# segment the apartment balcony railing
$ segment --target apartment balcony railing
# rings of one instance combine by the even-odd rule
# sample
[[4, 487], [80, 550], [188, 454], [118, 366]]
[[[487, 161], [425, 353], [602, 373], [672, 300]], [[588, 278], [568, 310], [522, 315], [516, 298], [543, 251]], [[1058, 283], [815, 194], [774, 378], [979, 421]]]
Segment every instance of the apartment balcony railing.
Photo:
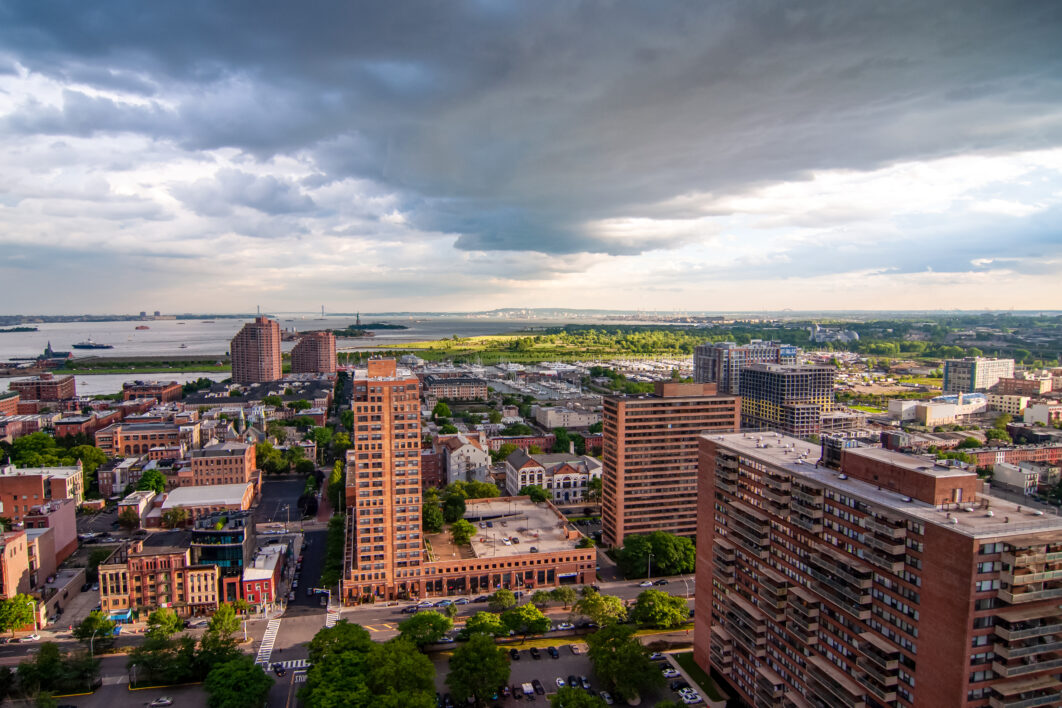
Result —
[[791, 494], [793, 498], [807, 505], [821, 505], [823, 502], [823, 494], [821, 490], [816, 493], [810, 493], [799, 487], [792, 487]]
[[1015, 593], [1010, 590], [999, 590], [998, 595], [1000, 599], [1010, 604], [1016, 604], [1058, 598], [1062, 597], [1062, 588], [1049, 588], [1038, 590], [1027, 590]]
[[905, 554], [905, 541], [889, 538], [884, 538], [871, 534], [864, 534], [863, 541], [865, 545], [882, 553], [890, 555]]
[[1002, 562], [1015, 567], [1019, 567], [1042, 563], [1062, 561], [1062, 552], [1027, 552], [1011, 550], [1007, 551], [1002, 554]]
[[887, 674], [896, 670], [899, 666], [900, 650], [871, 632], [863, 632], [855, 642], [856, 649], [866, 660], [880, 672]]
[[1047, 706], [1056, 706], [1062, 703], [1062, 692], [1056, 691], [1028, 698], [1015, 697], [1007, 698], [990, 697], [989, 702], [990, 708], [1037, 708]]
[[864, 693], [865, 689], [857, 684], [839, 670], [820, 657], [812, 657], [807, 663], [807, 675], [810, 680], [812, 691], [824, 693], [823, 698], [828, 705], [841, 706], [848, 708], [864, 708], [866, 702]]
[[715, 481], [716, 488], [733, 495], [737, 493], [737, 485], [728, 481], [717, 478]]
[[997, 661], [993, 662], [992, 667], [993, 671], [999, 676], [1007, 678], [1022, 676], [1037, 672], [1057, 669], [1062, 667], [1062, 658], [1056, 658], [1053, 654], [1052, 657], [1039, 660], [1031, 660], [1018, 664], [1008, 665], [1002, 662]]
[[1062, 640], [1053, 640], [1044, 642], [1021, 644], [1015, 645], [1008, 643], [1001, 643], [997, 642], [994, 646], [994, 653], [998, 656], [1007, 660], [1030, 656], [1046, 652], [1062, 650]]
[[1004, 572], [1001, 576], [1001, 580], [1006, 583], [1013, 585], [1023, 585], [1033, 583], [1062, 579], [1062, 569], [1038, 572], [1014, 573], [1010, 571]]
[[872, 517], [868, 517], [864, 519], [864, 527], [871, 531], [893, 539], [900, 539], [906, 537], [906, 528], [901, 521], [895, 524], [883, 522]]
[[[993, 630], [997, 636], [1008, 642], [1062, 632], [1062, 623], [1054, 622], [1041, 624], [1030, 626], [1026, 623], [1017, 623], [1012, 627], [1008, 627], [1001, 625], [996, 625]], [[1058, 611], [1056, 607], [1044, 608], [1054, 613]]]
[[823, 529], [823, 524], [821, 519], [810, 518], [794, 513], [789, 518], [790, 523], [811, 533], [821, 533]]

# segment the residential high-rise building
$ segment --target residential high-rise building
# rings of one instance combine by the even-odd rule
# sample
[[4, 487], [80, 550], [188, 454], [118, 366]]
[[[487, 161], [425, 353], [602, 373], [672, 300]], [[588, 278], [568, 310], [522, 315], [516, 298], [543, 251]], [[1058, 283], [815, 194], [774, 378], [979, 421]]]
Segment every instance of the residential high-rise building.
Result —
[[246, 324], [231, 342], [232, 381], [239, 384], [260, 383], [278, 380], [282, 377], [281, 338], [279, 324], [274, 320], [264, 317], [256, 317], [255, 322]]
[[603, 542], [611, 546], [621, 546], [625, 536], [661, 530], [691, 538], [697, 530], [697, 437], [707, 431], [732, 432], [739, 429], [740, 403], [736, 396], [716, 395], [716, 384], [686, 384], [656, 383], [655, 395], [634, 397], [611, 396], [604, 399], [603, 422], [602, 515]]
[[423, 542], [421, 537], [420, 430], [419, 379], [406, 369], [398, 370], [395, 359], [374, 359], [354, 374], [352, 406], [354, 417], [353, 446], [347, 453], [345, 489], [347, 549], [342, 585], [344, 602], [354, 602], [367, 597], [392, 599], [419, 593]]
[[302, 336], [291, 352], [291, 373], [336, 373], [336, 345], [335, 336], [331, 332], [315, 331]]
[[1062, 705], [1062, 642], [1057, 641], [1062, 623], [1062, 519], [1024, 502], [1020, 505], [985, 492], [975, 472], [880, 448], [838, 448], [839, 464], [833, 469], [820, 461], [821, 447], [777, 434], [704, 435], [700, 440], [700, 502], [694, 659], [705, 670], [721, 674], [744, 704], [759, 706], [822, 707], [919, 707], [1020, 708]]
[[986, 391], [1004, 378], [1012, 378], [1014, 374], [1014, 360], [982, 357], [967, 357], [960, 359], [945, 359], [943, 382], [943, 393], [969, 393]]
[[778, 430], [787, 434], [802, 437], [820, 433], [822, 414], [832, 411], [834, 402], [833, 385], [836, 369], [830, 366], [763, 364], [753, 364], [743, 370], [740, 383], [742, 427]]
[[739, 345], [733, 342], [720, 342], [703, 344], [696, 347], [694, 355], [694, 380], [703, 383], [716, 383], [720, 393], [737, 395], [740, 391], [740, 381], [741, 371], [746, 367], [755, 363], [797, 364], [798, 350], [796, 346], [770, 341], [752, 340], [749, 344]]

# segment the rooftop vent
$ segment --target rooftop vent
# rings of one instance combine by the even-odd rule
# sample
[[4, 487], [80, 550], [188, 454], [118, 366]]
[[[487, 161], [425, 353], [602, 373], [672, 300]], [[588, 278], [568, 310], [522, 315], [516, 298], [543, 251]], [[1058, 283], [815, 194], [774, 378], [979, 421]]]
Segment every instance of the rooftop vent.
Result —
[[990, 509], [985, 514], [986, 517], [994, 517], [994, 511]]

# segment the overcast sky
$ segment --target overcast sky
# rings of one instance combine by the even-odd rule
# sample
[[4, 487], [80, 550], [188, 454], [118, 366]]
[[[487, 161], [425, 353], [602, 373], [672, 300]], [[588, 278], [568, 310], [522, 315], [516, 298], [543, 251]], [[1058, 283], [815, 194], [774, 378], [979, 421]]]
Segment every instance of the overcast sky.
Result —
[[54, 2], [0, 1], [0, 313], [298, 310], [459, 310], [504, 307], [580, 307], [718, 310], [795, 309], [1062, 308], [1062, 3], [1046, 1], [630, 2], [469, 1], [409, 2]]

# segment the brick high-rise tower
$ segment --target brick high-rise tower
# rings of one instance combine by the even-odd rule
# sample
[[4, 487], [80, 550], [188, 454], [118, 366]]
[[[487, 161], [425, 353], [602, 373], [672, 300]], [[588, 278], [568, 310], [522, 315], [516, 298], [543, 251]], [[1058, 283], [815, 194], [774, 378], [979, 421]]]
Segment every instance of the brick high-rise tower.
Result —
[[697, 529], [697, 437], [706, 431], [733, 432], [739, 429], [740, 403], [736, 396], [715, 395], [716, 384], [657, 383], [655, 396], [609, 397], [604, 399], [603, 431], [602, 508], [603, 541], [610, 546], [620, 546], [627, 534], [643, 534], [658, 530], [693, 537]]
[[336, 345], [335, 336], [331, 332], [315, 331], [303, 335], [291, 352], [291, 373], [336, 373]]
[[367, 369], [357, 371], [353, 378], [354, 447], [347, 452], [345, 492], [346, 514], [346, 552], [342, 585], [343, 602], [350, 603], [369, 597], [392, 600], [418, 592], [422, 558], [421, 517], [419, 380], [410, 371], [398, 369], [394, 359], [369, 360]]
[[281, 339], [280, 329], [277, 321], [264, 317], [257, 317], [253, 323], [246, 324], [231, 342], [232, 381], [241, 384], [270, 382], [282, 378]]

